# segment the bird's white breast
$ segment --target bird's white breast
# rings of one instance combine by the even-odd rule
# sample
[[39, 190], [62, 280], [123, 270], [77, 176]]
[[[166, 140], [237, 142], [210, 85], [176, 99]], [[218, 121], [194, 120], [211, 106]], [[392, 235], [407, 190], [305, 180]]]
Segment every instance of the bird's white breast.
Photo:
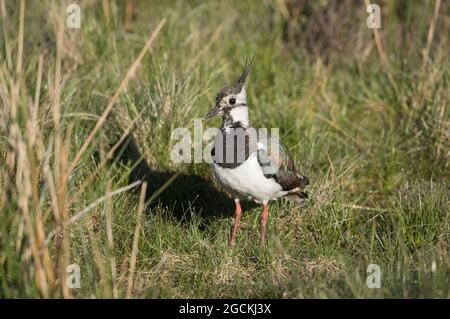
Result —
[[260, 203], [283, 195], [282, 187], [272, 179], [269, 179], [264, 176], [261, 166], [259, 165], [256, 152], [253, 152], [245, 162], [235, 168], [224, 168], [214, 163], [213, 166], [213, 171], [216, 178], [226, 189], [239, 197], [243, 198], [250, 197]]

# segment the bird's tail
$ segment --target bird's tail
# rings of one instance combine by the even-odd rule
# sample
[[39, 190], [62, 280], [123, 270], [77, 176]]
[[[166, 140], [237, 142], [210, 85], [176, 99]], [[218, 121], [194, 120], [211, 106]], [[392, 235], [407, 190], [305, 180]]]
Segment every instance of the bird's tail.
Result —
[[305, 201], [308, 197], [308, 193], [304, 190], [309, 184], [309, 179], [305, 176], [298, 173], [297, 174], [297, 175], [299, 179], [300, 188], [296, 191], [292, 192], [285, 196], [285, 198], [289, 200], [297, 203], [301, 203]]
[[303, 203], [308, 197], [308, 193], [305, 191], [300, 191], [300, 192], [289, 194], [284, 197], [290, 201], [297, 203]]

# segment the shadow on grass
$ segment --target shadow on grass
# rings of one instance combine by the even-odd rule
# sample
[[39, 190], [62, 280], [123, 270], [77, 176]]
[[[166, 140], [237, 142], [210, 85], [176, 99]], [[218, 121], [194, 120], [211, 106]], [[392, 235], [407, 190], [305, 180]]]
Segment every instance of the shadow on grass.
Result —
[[[234, 216], [234, 201], [223, 192], [217, 189], [213, 182], [210, 180], [195, 174], [182, 173], [153, 201], [152, 207], [159, 204], [171, 211], [176, 218], [181, 219], [189, 219], [193, 213], [198, 214], [204, 219], [228, 217]], [[148, 183], [146, 196], [147, 200], [156, 192], [177, 172], [173, 171], [162, 171], [151, 168], [143, 157], [132, 137], [128, 137], [118, 149], [115, 158], [132, 168], [129, 178], [130, 183], [140, 180], [144, 180]], [[249, 209], [256, 206], [251, 202], [243, 203], [244, 209]]]

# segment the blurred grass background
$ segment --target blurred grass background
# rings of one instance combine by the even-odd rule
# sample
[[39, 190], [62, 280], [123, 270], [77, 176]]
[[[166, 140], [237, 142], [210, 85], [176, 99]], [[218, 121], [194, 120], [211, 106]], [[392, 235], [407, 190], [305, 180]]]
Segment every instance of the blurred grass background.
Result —
[[[77, 297], [183, 298], [188, 297], [379, 298], [450, 297], [449, 155], [450, 137], [449, 107], [450, 96], [450, 3], [446, 1], [376, 1], [381, 9], [381, 29], [376, 30], [381, 40], [377, 48], [373, 31], [366, 26], [366, 2], [353, 0], [333, 1], [107, 1], [80, 0], [81, 29], [68, 29], [65, 24], [67, 1], [1, 1], [0, 72], [0, 199], [0, 298]], [[260, 207], [246, 203], [236, 248], [228, 247], [234, 204], [215, 184], [208, 164], [174, 164], [170, 159], [172, 129], [179, 127], [193, 128], [193, 120], [203, 116], [213, 104], [216, 91], [238, 78], [245, 59], [255, 52], [256, 57], [247, 90], [253, 126], [280, 128], [281, 138], [292, 151], [297, 167], [311, 180], [310, 199], [300, 207], [281, 200], [270, 205], [267, 248], [258, 247]], [[366, 267], [372, 262], [381, 266], [381, 289], [366, 288]], [[81, 289], [69, 289], [65, 283], [69, 275], [65, 270], [70, 263], [81, 266]], [[141, 185], [133, 192], [126, 186], [143, 176], [148, 183], [147, 198]], [[141, 61], [134, 72], [127, 74], [131, 64]], [[204, 123], [205, 127], [220, 125], [218, 120]]]

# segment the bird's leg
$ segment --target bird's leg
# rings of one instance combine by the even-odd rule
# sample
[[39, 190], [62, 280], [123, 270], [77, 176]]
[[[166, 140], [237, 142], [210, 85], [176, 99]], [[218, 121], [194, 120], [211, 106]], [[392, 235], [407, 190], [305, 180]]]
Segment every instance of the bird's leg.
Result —
[[260, 241], [261, 246], [264, 246], [266, 237], [266, 227], [268, 215], [268, 202], [266, 201], [264, 202], [263, 203], [263, 209], [261, 221], [262, 232], [261, 243]]
[[236, 208], [235, 213], [234, 224], [231, 237], [230, 245], [233, 246], [235, 245], [237, 231], [239, 224], [240, 219], [242, 210], [241, 209], [240, 202], [238, 198], [235, 199]]

